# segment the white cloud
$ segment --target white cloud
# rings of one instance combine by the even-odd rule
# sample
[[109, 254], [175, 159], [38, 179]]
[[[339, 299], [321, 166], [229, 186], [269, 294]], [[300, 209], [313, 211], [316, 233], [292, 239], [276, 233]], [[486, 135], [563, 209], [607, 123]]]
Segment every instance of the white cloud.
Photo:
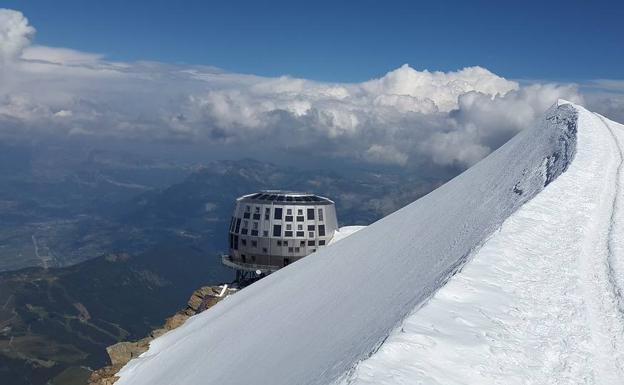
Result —
[[73, 116], [73, 115], [72, 111], [68, 110], [60, 110], [54, 113], [55, 118], [56, 117], [63, 118], [68, 118]]
[[408, 155], [401, 152], [391, 145], [372, 144], [365, 153], [369, 161], [381, 163], [394, 164], [404, 166], [408, 159]]
[[227, 73], [210, 67], [170, 65], [146, 62], [129, 63], [111, 62], [99, 55], [62, 48], [28, 46], [34, 30], [20, 12], [0, 10], [0, 46], [3, 72], [11, 71], [0, 86], [0, 127], [12, 127], [11, 134], [35, 135], [42, 131], [58, 135], [106, 136], [150, 140], [180, 140], [253, 146], [270, 152], [284, 150], [313, 151], [316, 155], [385, 164], [406, 165], [436, 164], [466, 167], [479, 160], [529, 124], [559, 98], [582, 102], [578, 89], [572, 85], [540, 84], [521, 86], [480, 67], [473, 67], [451, 72], [418, 71], [407, 64], [379, 78], [360, 83], [325, 83], [285, 76], [273, 78]]
[[35, 33], [35, 29], [28, 24], [28, 20], [20, 12], [7, 9], [0, 8], [0, 65], [5, 65], [19, 57], [25, 47], [29, 45], [31, 40]]
[[430, 100], [434, 103], [438, 110], [447, 112], [457, 107], [457, 98], [466, 92], [475, 91], [493, 96], [501, 95], [518, 88], [518, 84], [504, 79], [481, 67], [470, 67], [454, 72], [441, 72], [417, 71], [406, 64], [390, 72], [383, 77], [363, 83], [361, 87], [371, 94], [381, 95], [408, 96], [414, 98], [416, 103], [425, 103]]

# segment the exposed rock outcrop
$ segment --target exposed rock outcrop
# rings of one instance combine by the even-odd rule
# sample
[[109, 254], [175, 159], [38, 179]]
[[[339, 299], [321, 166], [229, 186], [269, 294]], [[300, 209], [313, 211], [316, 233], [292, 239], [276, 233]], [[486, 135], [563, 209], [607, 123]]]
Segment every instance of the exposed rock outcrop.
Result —
[[105, 367], [94, 371], [89, 380], [89, 385], [112, 385], [119, 379], [116, 375], [121, 368], [129, 361], [147, 351], [152, 340], [180, 326], [189, 318], [208, 309], [229, 295], [235, 293], [237, 289], [230, 288], [226, 285], [221, 286], [206, 286], [195, 290], [188, 301], [185, 309], [179, 311], [172, 316], [166, 319], [162, 327], [154, 330], [146, 337], [138, 341], [132, 342], [120, 342], [107, 348], [107, 352], [111, 361], [111, 365]]

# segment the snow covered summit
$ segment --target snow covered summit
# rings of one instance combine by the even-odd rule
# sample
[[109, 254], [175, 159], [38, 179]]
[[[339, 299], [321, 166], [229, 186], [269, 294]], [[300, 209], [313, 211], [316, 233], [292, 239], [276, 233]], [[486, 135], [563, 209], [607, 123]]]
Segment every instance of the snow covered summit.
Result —
[[624, 210], [620, 210], [623, 127], [572, 104], [561, 102], [548, 111], [540, 124], [522, 132], [478, 164], [430, 194], [345, 239], [271, 275], [190, 320], [180, 328], [153, 341], [148, 352], [128, 364], [120, 373], [120, 385], [197, 384], [354, 384], [441, 383], [613, 383], [624, 375], [624, 299], [624, 242], [617, 237], [624, 222]]

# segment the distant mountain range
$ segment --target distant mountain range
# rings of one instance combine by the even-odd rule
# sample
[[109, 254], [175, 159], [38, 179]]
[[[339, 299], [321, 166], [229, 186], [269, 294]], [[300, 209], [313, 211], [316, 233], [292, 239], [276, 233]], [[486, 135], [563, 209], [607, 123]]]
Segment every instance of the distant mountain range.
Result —
[[355, 172], [347, 177], [334, 171], [303, 170], [250, 160], [230, 161], [216, 161], [201, 165], [178, 164], [145, 160], [128, 155], [97, 151], [88, 151], [70, 156], [61, 149], [46, 149], [39, 152], [29, 147], [13, 147], [5, 145], [2, 149], [3, 164], [17, 164], [0, 175], [0, 271], [14, 270], [30, 266], [55, 267], [67, 266], [110, 252], [139, 253], [164, 240], [183, 243], [206, 244], [219, 248], [225, 245], [225, 229], [235, 197], [260, 189], [281, 188], [310, 191], [328, 196], [337, 202], [339, 220], [344, 224], [367, 224], [374, 221], [433, 189], [451, 174], [436, 179], [405, 175], [401, 172]]

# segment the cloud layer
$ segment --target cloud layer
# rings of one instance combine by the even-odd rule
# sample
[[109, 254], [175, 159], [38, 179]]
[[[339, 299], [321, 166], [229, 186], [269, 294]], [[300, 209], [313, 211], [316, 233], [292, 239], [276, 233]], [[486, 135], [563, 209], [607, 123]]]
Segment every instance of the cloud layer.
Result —
[[124, 63], [107, 61], [100, 55], [59, 48], [30, 45], [35, 31], [20, 12], [0, 9], [0, 137], [36, 135], [40, 134], [127, 138], [145, 140], [177, 140], [251, 147], [272, 151], [287, 150], [333, 158], [403, 166], [429, 164], [466, 167], [481, 159], [529, 124], [560, 97], [580, 103], [584, 101], [575, 85], [543, 84], [521, 85], [498, 76], [481, 67], [471, 67], [452, 72], [418, 71], [406, 64], [379, 78], [360, 83], [326, 83], [288, 77], [273, 78], [227, 73], [209, 67], [189, 66], [184, 67], [148, 62]]

